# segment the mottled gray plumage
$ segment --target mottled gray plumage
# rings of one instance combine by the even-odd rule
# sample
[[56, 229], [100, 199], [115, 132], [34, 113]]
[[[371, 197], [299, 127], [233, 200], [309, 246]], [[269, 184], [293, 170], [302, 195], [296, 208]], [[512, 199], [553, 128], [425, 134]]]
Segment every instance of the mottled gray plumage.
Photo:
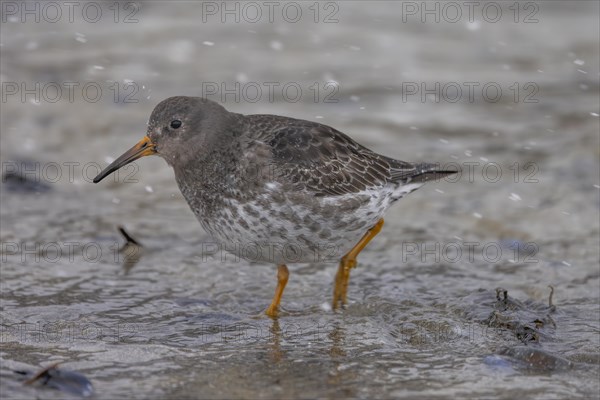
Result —
[[[157, 154], [161, 156], [174, 168], [176, 179], [182, 193], [201, 224], [214, 238], [222, 249], [250, 260], [283, 263], [319, 261], [337, 261], [352, 248], [365, 232], [379, 221], [390, 205], [403, 196], [415, 190], [429, 180], [455, 172], [438, 170], [435, 164], [406, 162], [379, 155], [359, 144], [346, 135], [328, 126], [313, 122], [274, 115], [243, 115], [229, 112], [216, 103], [202, 98], [178, 96], [166, 99], [157, 105], [150, 118], [147, 134]], [[181, 127], [171, 128], [171, 121], [181, 121]]]

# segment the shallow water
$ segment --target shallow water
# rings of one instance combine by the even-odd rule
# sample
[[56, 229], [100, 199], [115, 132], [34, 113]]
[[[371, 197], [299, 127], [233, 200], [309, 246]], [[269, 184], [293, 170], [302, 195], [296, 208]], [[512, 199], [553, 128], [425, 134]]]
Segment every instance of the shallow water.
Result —
[[[97, 24], [82, 19], [23, 23], [11, 17], [1, 24], [1, 77], [4, 95], [0, 118], [2, 173], [1, 197], [1, 393], [3, 398], [64, 398], [72, 395], [42, 387], [24, 385], [14, 370], [34, 370], [61, 360], [65, 369], [81, 372], [92, 381], [98, 398], [316, 398], [459, 398], [589, 398], [600, 392], [599, 193], [600, 183], [598, 9], [597, 2], [537, 2], [536, 23], [523, 22], [533, 9], [522, 9], [516, 24], [506, 2], [501, 20], [493, 24], [482, 18], [422, 22], [396, 2], [341, 2], [329, 9], [322, 4], [317, 24], [310, 3], [299, 3], [304, 16], [294, 24], [275, 14], [271, 24], [264, 13], [259, 22], [220, 23], [220, 15], [203, 15], [200, 2], [143, 2], [132, 23], [123, 23], [130, 10], [122, 3], [116, 24], [108, 7]], [[201, 229], [179, 193], [170, 169], [162, 160], [147, 158], [96, 186], [89, 182], [98, 170], [141, 138], [150, 112], [158, 101], [175, 94], [200, 95], [215, 87], [236, 91], [234, 82], [240, 82], [239, 102], [230, 94], [208, 96], [235, 112], [281, 114], [322, 122], [340, 129], [374, 150], [400, 159], [458, 163], [464, 172], [458, 180], [430, 184], [399, 202], [387, 215], [383, 231], [361, 255], [350, 282], [348, 308], [334, 313], [329, 306], [336, 266], [331, 263], [293, 264], [280, 318], [274, 322], [262, 314], [274, 291], [276, 268], [208, 252], [211, 239]], [[103, 96], [95, 103], [75, 89], [73, 103], [67, 97], [52, 103], [50, 91], [36, 96], [7, 95], [10, 83], [36, 84], [97, 83]], [[298, 101], [276, 89], [272, 102], [266, 93], [270, 82], [303, 90]], [[437, 103], [432, 95], [410, 94], [415, 87], [435, 88], [436, 81], [449, 89]], [[121, 224], [144, 248], [119, 251], [125, 242], [116, 229]], [[485, 85], [503, 90], [498, 102], [480, 90]], [[507, 289], [510, 307], [497, 298], [496, 287]], [[456, 84], [465, 90], [457, 102], [450, 91]], [[258, 101], [252, 102], [256, 85], [264, 89]], [[554, 286], [553, 307], [548, 305], [549, 285]], [[323, 23], [333, 11], [338, 22]], [[469, 99], [467, 85], [477, 88]]]

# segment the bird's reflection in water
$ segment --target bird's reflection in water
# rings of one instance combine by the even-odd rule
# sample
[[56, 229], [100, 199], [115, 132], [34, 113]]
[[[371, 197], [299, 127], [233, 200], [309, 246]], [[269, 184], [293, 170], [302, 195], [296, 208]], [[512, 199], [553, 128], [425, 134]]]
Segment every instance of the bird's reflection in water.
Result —
[[[327, 333], [328, 326], [319, 327], [317, 332], [308, 333], [306, 334], [314, 335], [315, 339], [320, 340], [324, 339], [324, 334], [327, 334], [327, 337], [331, 342], [331, 347], [329, 347], [327, 351], [332, 361], [335, 361], [336, 366], [341, 364], [343, 360], [342, 360], [347, 354], [344, 349], [346, 336], [344, 328], [340, 327], [339, 323], [335, 323], [330, 332]], [[279, 362], [284, 358], [285, 352], [281, 347], [281, 343], [283, 336], [282, 330], [278, 319], [274, 319], [269, 330], [269, 337], [268, 346], [271, 358], [273, 362]]]
[[[284, 324], [283, 330], [278, 319], [274, 319], [270, 326], [266, 345], [269, 367], [273, 364], [278, 364], [274, 370], [283, 376], [293, 371], [294, 376], [293, 381], [307, 377], [314, 379], [332, 388], [344, 387], [340, 392], [339, 388], [334, 390], [340, 397], [347, 398], [357, 397], [357, 390], [348, 383], [360, 381], [359, 371], [353, 368], [349, 361], [347, 352], [348, 342], [346, 330], [341, 323], [336, 322], [331, 325], [326, 324], [322, 325], [319, 324], [311, 329], [293, 324]], [[311, 368], [307, 369], [298, 369], [296, 361], [298, 347], [289, 344], [298, 339], [301, 343], [311, 342], [311, 349], [324, 357], [319, 357], [318, 362], [310, 362]], [[284, 339], [288, 341], [287, 345], [282, 346]], [[313, 358], [305, 361], [318, 361]]]
[[121, 226], [119, 226], [118, 229], [121, 234], [126, 241], [126, 243], [118, 250], [119, 254], [119, 260], [121, 260], [121, 264], [124, 275], [128, 275], [131, 270], [138, 263], [142, 256], [143, 250], [143, 246], [136, 240]]
[[332, 330], [328, 335], [328, 337], [331, 341], [332, 344], [329, 353], [330, 357], [334, 360], [347, 356], [344, 349], [345, 341], [345, 333], [344, 329], [339, 326], [339, 323], [335, 323]]
[[348, 383], [360, 381], [360, 378], [357, 371], [349, 367], [346, 349], [348, 345], [346, 331], [338, 322], [335, 322], [331, 331], [329, 332], [328, 337], [331, 341], [331, 346], [329, 350], [329, 354], [331, 361], [331, 366], [328, 375], [328, 384], [334, 387], [343, 388], [338, 390], [338, 396], [344, 398], [353, 398], [357, 397], [356, 390]]
[[274, 319], [272, 324], [270, 328], [269, 352], [270, 358], [273, 363], [277, 363], [281, 362], [284, 357], [284, 353], [281, 348], [281, 337], [282, 335], [280, 325], [278, 320]]

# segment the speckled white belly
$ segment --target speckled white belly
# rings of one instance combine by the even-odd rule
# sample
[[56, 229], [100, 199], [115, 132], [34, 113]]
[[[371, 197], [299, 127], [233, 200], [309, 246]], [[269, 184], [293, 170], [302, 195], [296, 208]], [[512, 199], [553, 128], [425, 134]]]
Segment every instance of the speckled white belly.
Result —
[[214, 244], [220, 252], [226, 252], [249, 261], [283, 264], [318, 262], [323, 263], [337, 263], [383, 215], [393, 202], [422, 186], [422, 183], [405, 185], [397, 187], [392, 185], [341, 196], [323, 197], [316, 197], [300, 202], [295, 194], [279, 194], [280, 202], [269, 202], [273, 195], [268, 191], [278, 191], [278, 187], [271, 183], [266, 192], [254, 200], [242, 204], [234, 199], [226, 199], [226, 206], [220, 211], [220, 215], [210, 221], [204, 221], [201, 215], [197, 215], [202, 224], [215, 240]]

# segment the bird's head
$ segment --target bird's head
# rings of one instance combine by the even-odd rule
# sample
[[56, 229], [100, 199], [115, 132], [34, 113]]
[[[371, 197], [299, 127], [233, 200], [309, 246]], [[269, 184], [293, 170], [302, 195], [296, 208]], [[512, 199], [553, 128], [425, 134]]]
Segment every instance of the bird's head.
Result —
[[228, 112], [224, 107], [212, 101], [198, 97], [177, 96], [168, 98], [159, 103], [154, 109], [149, 120], [146, 135], [136, 144], [124, 153], [102, 171], [92, 182], [97, 183], [113, 172], [130, 163], [142, 157], [150, 155], [159, 155], [172, 165], [198, 155], [203, 148], [206, 153], [211, 145], [226, 131], [231, 122], [233, 114]]

